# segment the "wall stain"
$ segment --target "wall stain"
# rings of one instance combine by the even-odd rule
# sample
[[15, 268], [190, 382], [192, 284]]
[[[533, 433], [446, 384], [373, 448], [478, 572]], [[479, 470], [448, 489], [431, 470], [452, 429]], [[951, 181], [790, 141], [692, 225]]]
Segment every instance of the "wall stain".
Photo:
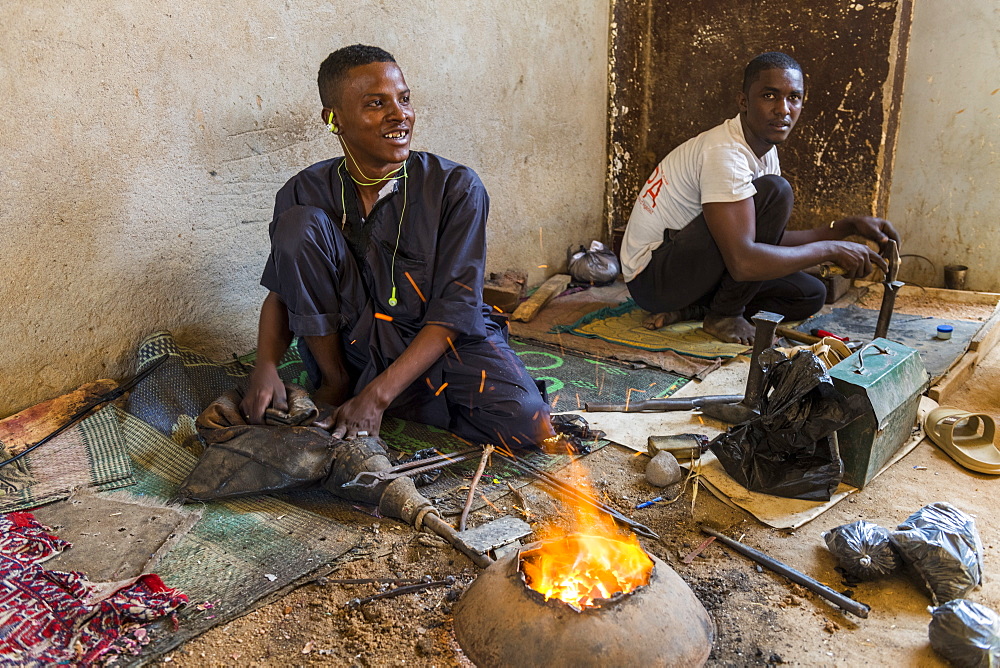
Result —
[[[680, 143], [736, 114], [736, 97], [746, 62], [760, 52], [781, 49], [802, 63], [807, 85], [804, 110], [792, 138], [779, 149], [783, 174], [793, 184], [797, 201], [791, 227], [804, 228], [847, 214], [885, 214], [890, 170], [896, 141], [903, 73], [913, 0], [867, 3], [826, 0], [792, 6], [772, 0], [749, 3], [685, 0], [613, 0], [610, 38], [608, 183], [606, 189], [606, 219], [609, 236], [617, 240], [629, 216], [638, 188], [661, 158]], [[617, 113], [627, 107], [632, 113]]]

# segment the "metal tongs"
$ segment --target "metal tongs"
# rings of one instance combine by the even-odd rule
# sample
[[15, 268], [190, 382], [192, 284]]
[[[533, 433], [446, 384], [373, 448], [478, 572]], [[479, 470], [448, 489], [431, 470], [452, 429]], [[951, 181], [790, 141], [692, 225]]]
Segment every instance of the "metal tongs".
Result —
[[415, 460], [379, 471], [359, 473], [351, 480], [341, 485], [342, 488], [357, 487], [370, 488], [387, 481], [406, 476], [412, 476], [440, 468], [447, 465], [463, 462], [480, 455], [482, 451], [480, 448], [472, 448], [454, 453], [442, 454], [424, 459]]

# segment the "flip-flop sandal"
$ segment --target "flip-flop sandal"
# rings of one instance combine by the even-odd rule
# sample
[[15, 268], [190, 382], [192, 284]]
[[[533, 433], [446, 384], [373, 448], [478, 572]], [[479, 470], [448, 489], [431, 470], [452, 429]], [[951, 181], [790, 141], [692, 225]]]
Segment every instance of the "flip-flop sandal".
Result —
[[993, 443], [996, 427], [992, 417], [982, 413], [974, 413], [951, 407], [938, 407], [929, 413], [925, 422], [926, 432], [933, 442], [963, 467], [980, 473], [1000, 475], [1000, 451]]

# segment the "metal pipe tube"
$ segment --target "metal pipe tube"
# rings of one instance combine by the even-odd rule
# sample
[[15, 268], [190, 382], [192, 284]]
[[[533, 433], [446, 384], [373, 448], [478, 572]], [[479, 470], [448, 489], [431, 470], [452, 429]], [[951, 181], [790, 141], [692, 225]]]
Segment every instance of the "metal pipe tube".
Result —
[[778, 560], [708, 527], [702, 525], [701, 531], [716, 538], [731, 548], [763, 566], [768, 568], [803, 586], [845, 610], [861, 618], [867, 618], [870, 610], [870, 606], [850, 598], [840, 593]]
[[584, 408], [589, 412], [618, 412], [675, 411], [694, 410], [706, 405], [738, 403], [743, 399], [743, 395], [706, 395], [695, 397], [671, 397], [631, 402], [627, 404], [592, 402], [587, 402]]

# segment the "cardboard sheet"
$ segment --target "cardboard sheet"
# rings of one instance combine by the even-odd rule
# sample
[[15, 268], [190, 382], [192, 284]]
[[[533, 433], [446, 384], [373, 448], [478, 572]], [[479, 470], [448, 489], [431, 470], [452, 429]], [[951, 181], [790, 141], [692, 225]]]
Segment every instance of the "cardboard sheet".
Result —
[[[795, 530], [815, 518], [858, 489], [844, 484], [840, 485], [832, 498], [826, 502], [814, 502], [785, 498], [749, 491], [727, 474], [715, 456], [709, 452], [702, 456], [698, 464], [699, 482], [721, 500], [729, 505], [746, 510], [763, 523], [774, 528]], [[648, 436], [684, 433], [698, 433], [713, 437], [725, 430], [726, 425], [691, 411], [658, 413], [582, 413], [593, 428], [605, 430], [608, 439], [637, 451], [646, 452]], [[927, 415], [938, 403], [922, 395], [918, 411], [918, 422], [911, 437], [879, 472], [876, 477], [904, 457], [924, 438], [923, 422]], [[712, 394], [724, 392], [707, 391], [703, 386], [699, 392], [684, 392], [685, 388], [675, 396], [686, 394]], [[687, 468], [691, 463], [681, 461], [681, 465]]]

